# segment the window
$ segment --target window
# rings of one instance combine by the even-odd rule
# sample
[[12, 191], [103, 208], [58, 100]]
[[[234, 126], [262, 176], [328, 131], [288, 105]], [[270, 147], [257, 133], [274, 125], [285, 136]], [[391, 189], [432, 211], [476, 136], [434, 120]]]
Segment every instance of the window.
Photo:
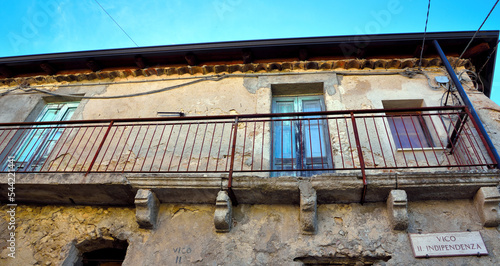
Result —
[[72, 243], [66, 258], [61, 265], [95, 266], [117, 266], [122, 265], [125, 260], [127, 251], [129, 245], [127, 240], [122, 240], [116, 239], [110, 235], [105, 236], [105, 238], [87, 239], [77, 244], [73, 242]]
[[[273, 122], [273, 170], [282, 170], [284, 171], [274, 172], [273, 176], [292, 175], [311, 176], [309, 175], [320, 173], [319, 169], [330, 169], [332, 166], [329, 154], [331, 153], [326, 130], [326, 120], [319, 116], [290, 116], [276, 118]], [[313, 112], [324, 111], [323, 95], [300, 95], [298, 96], [283, 96], [273, 97], [273, 105], [272, 109], [273, 113], [284, 113]], [[318, 171], [299, 171], [305, 169], [318, 169]], [[295, 171], [285, 171], [287, 170], [297, 170]], [[274, 95], [278, 94], [273, 92]]]
[[[17, 147], [13, 150], [15, 167], [21, 171], [39, 171], [52, 150], [64, 129], [55, 127], [52, 125], [41, 125], [34, 128], [26, 130], [19, 130], [20, 135], [14, 137], [17, 143]], [[62, 103], [47, 103], [36, 119], [35, 122], [50, 121], [65, 121], [70, 119], [78, 105], [78, 102], [64, 102]]]
[[[393, 112], [386, 114], [388, 115], [387, 119], [390, 127], [395, 144], [398, 149], [405, 148], [426, 148], [433, 147], [433, 141], [426, 122], [427, 117], [420, 112], [414, 111], [416, 112]], [[397, 100], [393, 101], [383, 101], [384, 108], [388, 109], [405, 108], [413, 108], [422, 107], [423, 100]]]
[[83, 266], [118, 266], [122, 265], [126, 255], [126, 247], [124, 248], [108, 248], [100, 249], [89, 252], [83, 253], [82, 260]]
[[294, 261], [302, 262], [305, 266], [314, 265], [319, 265], [323, 266], [332, 265], [342, 266], [357, 265], [384, 265], [387, 261], [391, 259], [391, 256], [385, 255], [378, 255], [374, 256], [346, 257], [341, 256], [335, 257], [337, 256], [310, 256], [298, 257], [294, 258]]

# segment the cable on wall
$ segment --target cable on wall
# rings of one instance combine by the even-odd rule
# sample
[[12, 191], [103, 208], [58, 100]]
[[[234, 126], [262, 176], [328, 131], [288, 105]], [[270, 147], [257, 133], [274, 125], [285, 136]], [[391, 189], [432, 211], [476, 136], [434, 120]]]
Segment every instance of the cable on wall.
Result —
[[[469, 90], [473, 90], [481, 92], [483, 92], [484, 85], [478, 73], [475, 72], [470, 70], [464, 69], [457, 74], [457, 76], [459, 80], [462, 85], [467, 87]], [[465, 83], [470, 82], [474, 83], [474, 88], [472, 88]], [[465, 76], [464, 78], [464, 74], [466, 74]]]
[[204, 81], [217, 81], [225, 78], [230, 76], [220, 76], [218, 77], [202, 78], [191, 81], [184, 83], [172, 86], [165, 87], [160, 89], [145, 92], [130, 94], [110, 96], [88, 96], [67, 94], [55, 93], [47, 90], [26, 86], [20, 86], [10, 90], [1, 95], [2, 96], [14, 90], [18, 89], [27, 92], [34, 91], [43, 93], [54, 96], [63, 97], [69, 97], [85, 99], [113, 99], [134, 97], [141, 96], [158, 93], [178, 88], [190, 85]]

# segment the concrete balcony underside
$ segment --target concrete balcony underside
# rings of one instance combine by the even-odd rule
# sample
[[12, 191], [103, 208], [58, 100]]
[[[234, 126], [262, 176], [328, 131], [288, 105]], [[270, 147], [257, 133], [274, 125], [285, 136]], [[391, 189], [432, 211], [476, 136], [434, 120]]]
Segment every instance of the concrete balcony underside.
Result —
[[[25, 174], [16, 174], [15, 196], [17, 204], [59, 204], [133, 206], [135, 195], [138, 189], [152, 189], [161, 203], [214, 204], [218, 191], [227, 187], [227, 174], [140, 174], [92, 173], [87, 175], [80, 173], [27, 173]], [[409, 201], [465, 199], [472, 199], [480, 187], [498, 186], [500, 182], [500, 170], [487, 170], [483, 171], [458, 171], [386, 173], [367, 174], [368, 183], [365, 202], [384, 202], [392, 189], [406, 190]], [[360, 201], [363, 185], [361, 177], [358, 173], [330, 173], [309, 177], [265, 177], [234, 175], [232, 185], [235, 196], [240, 204], [299, 204], [299, 182], [310, 182], [317, 193], [318, 204], [353, 203]], [[7, 201], [7, 174], [0, 176], [2, 186], [1, 201]]]

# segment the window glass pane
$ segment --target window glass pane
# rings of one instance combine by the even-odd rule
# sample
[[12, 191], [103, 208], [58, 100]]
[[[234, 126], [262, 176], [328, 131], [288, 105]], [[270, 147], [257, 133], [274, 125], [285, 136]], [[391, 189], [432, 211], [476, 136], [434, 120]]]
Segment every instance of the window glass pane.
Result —
[[69, 120], [72, 116], [76, 109], [76, 107], [71, 107], [70, 109], [69, 107], [63, 116], [61, 120], [61, 121], [65, 121]]
[[54, 121], [56, 117], [59, 110], [60, 109], [51, 108], [53, 109], [48, 109], [36, 120], [37, 122], [46, 121]]
[[[273, 123], [274, 127], [274, 158], [279, 159], [275, 162], [279, 164], [292, 163], [290, 160], [284, 160], [293, 158], [294, 146], [295, 142], [294, 129], [293, 122], [285, 117], [283, 118], [279, 118], [283, 121], [277, 121]], [[295, 102], [292, 98], [292, 100], [282, 101], [277, 101], [274, 110], [275, 113], [288, 113], [295, 112]], [[280, 161], [282, 157], [284, 161]]]
[[314, 100], [302, 100], [302, 104], [303, 112], [317, 112], [322, 111], [322, 105], [320, 100], [318, 99]]
[[272, 112], [277, 113], [288, 113], [295, 112], [294, 109], [294, 101], [292, 100], [288, 101], [277, 101], [275, 106], [276, 106], [274, 111]]
[[[397, 148], [424, 148], [433, 146], [431, 135], [424, 119], [420, 112], [397, 112], [399, 113], [389, 112], [387, 118], [393, 138], [393, 140]], [[406, 100], [384, 100], [382, 101], [384, 108], [390, 109], [407, 108], [418, 108], [424, 106], [424, 103], [423, 99], [410, 99]]]
[[288, 121], [275, 121], [274, 124], [275, 135], [274, 140], [274, 144], [275, 149], [274, 150], [275, 158], [292, 158], [292, 154], [295, 150], [294, 148], [295, 140], [293, 132], [294, 126]]
[[[308, 121], [308, 123], [304, 125], [305, 127], [305, 146], [306, 152], [305, 156], [310, 158], [311, 157], [322, 157], [324, 153], [324, 147], [322, 147], [324, 144], [324, 135], [322, 131], [322, 127], [318, 123], [318, 121]], [[309, 164], [311, 160], [308, 160]]]
[[420, 148], [431, 147], [431, 142], [429, 134], [427, 132], [428, 130], [423, 119], [416, 113], [411, 115], [407, 114], [391, 117], [388, 118], [389, 123], [397, 148]]
[[[308, 120], [305, 120], [303, 124], [304, 129], [303, 130], [304, 134], [305, 150], [306, 164], [311, 164], [315, 160], [312, 158], [322, 157], [324, 152], [324, 136], [321, 124], [321, 120], [313, 119], [321, 116], [307, 116]], [[320, 99], [308, 100], [303, 99], [302, 102], [303, 112], [317, 112], [322, 111], [322, 103]]]

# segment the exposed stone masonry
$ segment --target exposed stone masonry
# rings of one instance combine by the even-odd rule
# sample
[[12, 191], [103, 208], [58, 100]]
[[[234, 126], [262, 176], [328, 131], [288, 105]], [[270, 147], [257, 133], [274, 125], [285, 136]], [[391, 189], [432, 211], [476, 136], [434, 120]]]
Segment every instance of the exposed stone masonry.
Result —
[[299, 181], [300, 199], [300, 225], [302, 234], [315, 234], [317, 230], [317, 196], [316, 192], [313, 188], [311, 183], [308, 179]]
[[232, 203], [227, 191], [219, 191], [216, 202], [216, 207], [214, 215], [214, 223], [216, 232], [221, 233], [225, 233], [230, 231], [232, 227]]
[[[335, 60], [309, 61], [276, 62], [268, 63], [228, 64], [219, 65], [185, 66], [170, 67], [168, 66], [160, 67], [153, 67], [140, 69], [103, 70], [95, 72], [85, 73], [42, 75], [37, 76], [8, 78], [0, 79], [0, 86], [16, 86], [20, 84], [28, 84], [39, 85], [49, 83], [60, 83], [102, 80], [119, 78], [159, 76], [182, 75], [186, 74], [195, 75], [206, 75], [228, 73], [251, 73], [272, 72], [302, 70], [319, 70], [323, 71], [332, 70], [359, 69], [397, 69], [412, 68], [418, 66], [419, 59], [415, 58], [407, 58], [403, 59], [357, 59]], [[468, 69], [473, 69], [472, 63], [467, 59], [458, 59], [450, 56], [449, 61], [453, 65], [459, 60], [456, 66]], [[438, 67], [442, 65], [440, 58], [424, 58], [422, 62], [422, 67]]]
[[495, 187], [481, 187], [478, 191], [474, 198], [474, 203], [478, 212], [482, 222], [485, 227], [495, 227], [500, 225], [499, 207], [500, 199], [500, 195], [499, 190]]
[[407, 199], [407, 193], [403, 190], [391, 190], [387, 202], [388, 213], [389, 219], [394, 230], [406, 230], [408, 227], [408, 222]]
[[[233, 227], [229, 233], [223, 234], [216, 233], [213, 226], [215, 206], [211, 204], [161, 204], [156, 230], [142, 230], [136, 222], [134, 208], [125, 207], [53, 206], [19, 205], [16, 212], [18, 224], [16, 230], [17, 258], [13, 259], [7, 257], [6, 241], [0, 241], [0, 265], [58, 265], [78, 259], [78, 253], [90, 251], [89, 244], [128, 241], [127, 255], [123, 265], [175, 265], [182, 256], [182, 265], [303, 265], [299, 261], [314, 260], [320, 262], [328, 261], [369, 262], [378, 265], [498, 265], [497, 255], [499, 248], [497, 228], [483, 228], [471, 199], [464, 200], [408, 202], [410, 211], [408, 233], [479, 230], [486, 243], [490, 256], [482, 256], [418, 259], [414, 259], [406, 232], [391, 230], [384, 203], [348, 204], [321, 204], [317, 206], [317, 231], [315, 235], [303, 235], [297, 225], [300, 215], [298, 206], [274, 204], [266, 205], [255, 205], [241, 204], [233, 208]], [[6, 205], [0, 207], [0, 229], [5, 228], [7, 221]], [[0, 237], [6, 240], [9, 230], [0, 230]]]
[[136, 218], [138, 223], [141, 228], [151, 229], [155, 227], [157, 219], [159, 206], [160, 205], [159, 201], [156, 196], [151, 190], [143, 189], [139, 189], [135, 197], [136, 213]]

